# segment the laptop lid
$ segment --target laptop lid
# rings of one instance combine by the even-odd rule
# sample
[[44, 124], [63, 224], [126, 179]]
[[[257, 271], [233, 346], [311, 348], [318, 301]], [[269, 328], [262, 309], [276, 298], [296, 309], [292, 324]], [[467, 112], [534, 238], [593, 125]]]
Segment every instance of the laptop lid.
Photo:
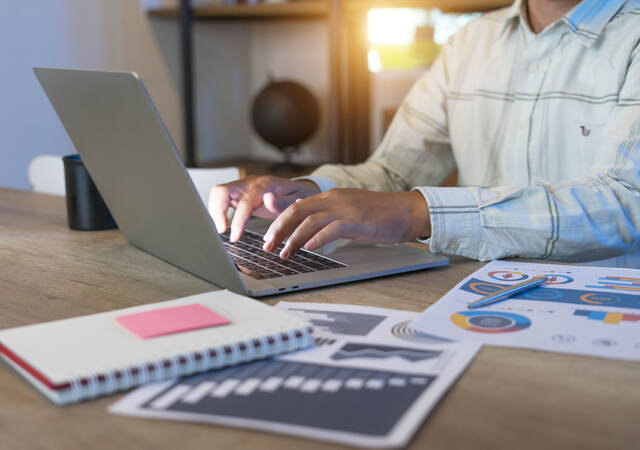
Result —
[[207, 210], [201, 201], [173, 142], [140, 78], [134, 73], [42, 68], [34, 68], [34, 72], [121, 230], [132, 245], [218, 285], [239, 293], [247, 294], [244, 283], [226, 252]]

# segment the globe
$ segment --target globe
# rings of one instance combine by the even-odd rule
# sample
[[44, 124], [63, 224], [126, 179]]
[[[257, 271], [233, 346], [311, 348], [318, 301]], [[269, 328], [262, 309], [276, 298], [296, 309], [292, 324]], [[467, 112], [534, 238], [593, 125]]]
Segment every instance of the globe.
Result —
[[278, 165], [278, 168], [291, 166], [291, 156], [299, 149], [300, 145], [312, 137], [318, 127], [319, 121], [319, 109], [318, 102], [310, 91], [301, 84], [291, 81], [270, 81], [254, 98], [252, 108], [252, 123], [257, 134], [267, 143], [285, 154], [285, 163]]

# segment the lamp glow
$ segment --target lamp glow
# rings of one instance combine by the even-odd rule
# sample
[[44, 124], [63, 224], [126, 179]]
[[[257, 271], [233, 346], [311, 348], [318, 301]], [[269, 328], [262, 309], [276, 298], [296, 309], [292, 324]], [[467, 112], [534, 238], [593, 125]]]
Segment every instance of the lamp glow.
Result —
[[404, 46], [411, 45], [414, 41], [416, 27], [426, 24], [428, 19], [426, 11], [406, 8], [373, 8], [368, 13], [368, 37], [371, 44]]
[[380, 56], [377, 50], [371, 49], [368, 53], [368, 68], [371, 72], [376, 73], [382, 71], [382, 64]]

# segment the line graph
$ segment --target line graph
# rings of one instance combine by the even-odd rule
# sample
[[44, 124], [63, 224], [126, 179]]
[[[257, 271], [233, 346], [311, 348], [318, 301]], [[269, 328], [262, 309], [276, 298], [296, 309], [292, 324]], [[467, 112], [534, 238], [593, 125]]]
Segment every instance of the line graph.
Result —
[[411, 362], [422, 361], [439, 357], [442, 353], [441, 351], [431, 350], [422, 350], [402, 347], [398, 347], [377, 345], [365, 344], [347, 343], [330, 357], [334, 360], [340, 360], [358, 358], [385, 359], [395, 357], [401, 358]]

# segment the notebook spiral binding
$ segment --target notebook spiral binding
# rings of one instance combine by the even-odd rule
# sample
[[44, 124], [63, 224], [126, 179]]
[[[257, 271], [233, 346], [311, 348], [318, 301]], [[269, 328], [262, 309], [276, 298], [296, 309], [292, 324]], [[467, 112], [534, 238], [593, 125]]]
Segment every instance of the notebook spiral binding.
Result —
[[65, 403], [72, 403], [128, 389], [148, 382], [164, 380], [181, 376], [186, 376], [213, 369], [217, 369], [271, 356], [279, 353], [297, 350], [314, 345], [314, 340], [312, 336], [312, 328], [307, 328], [300, 330], [275, 334], [237, 344], [222, 346], [175, 356], [171, 358], [149, 362], [123, 370], [113, 370], [102, 373], [94, 373], [90, 376], [70, 378], [68, 389], [64, 391]]

